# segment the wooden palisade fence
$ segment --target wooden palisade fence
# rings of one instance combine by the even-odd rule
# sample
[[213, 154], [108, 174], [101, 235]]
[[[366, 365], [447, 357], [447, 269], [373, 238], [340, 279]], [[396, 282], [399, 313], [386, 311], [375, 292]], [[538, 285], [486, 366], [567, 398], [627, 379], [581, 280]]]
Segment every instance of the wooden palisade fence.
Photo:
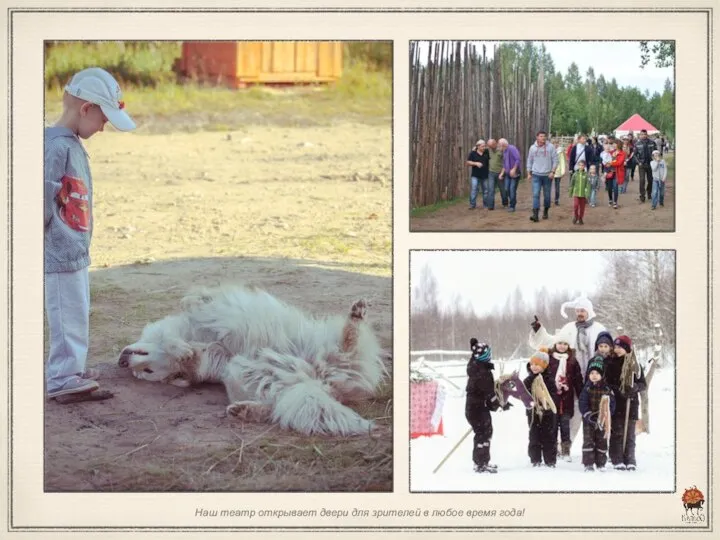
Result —
[[503, 59], [499, 48], [494, 49], [492, 58], [488, 58], [485, 46], [480, 51], [468, 42], [451, 41], [411, 42], [410, 118], [411, 150], [410, 172], [412, 207], [424, 206], [468, 195], [470, 171], [465, 164], [466, 158], [476, 140], [503, 137], [519, 148], [524, 165], [528, 149], [534, 141], [536, 131], [548, 128], [548, 102], [541, 61], [534, 78], [529, 63], [525, 69], [515, 62], [503, 69]]

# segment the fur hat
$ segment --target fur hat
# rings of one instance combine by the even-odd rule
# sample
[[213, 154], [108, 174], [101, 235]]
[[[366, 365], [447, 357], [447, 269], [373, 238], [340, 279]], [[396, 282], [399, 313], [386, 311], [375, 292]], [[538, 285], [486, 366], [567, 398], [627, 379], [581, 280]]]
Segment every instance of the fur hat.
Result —
[[568, 319], [568, 315], [565, 312], [566, 308], [583, 309], [588, 312], [588, 320], [595, 318], [595, 314], [592, 303], [586, 296], [580, 296], [575, 299], [571, 301], [563, 303], [561, 307], [561, 314], [564, 318]]
[[605, 343], [611, 347], [613, 346], [613, 339], [610, 333], [605, 331], [599, 333], [595, 343], [595, 350], [598, 350], [598, 348], [601, 343]]
[[587, 374], [589, 375], [591, 371], [596, 371], [602, 376], [604, 376], [604, 362], [601, 356], [598, 355], [593, 357], [588, 365]]
[[548, 353], [541, 349], [540, 349], [531, 356], [529, 361], [530, 365], [537, 365], [544, 370], [548, 367], [549, 363], [549, 357]]
[[632, 341], [628, 336], [622, 335], [616, 338], [613, 345], [621, 347], [629, 354], [632, 350]]
[[560, 330], [556, 332], [553, 346], [559, 343], [565, 343], [572, 347], [574, 343], [574, 334], [573, 336], [572, 328], [567, 325]]
[[482, 362], [489, 362], [491, 359], [491, 348], [488, 344], [479, 342], [476, 338], [471, 338], [470, 342], [472, 354], [472, 358], [477, 361]]

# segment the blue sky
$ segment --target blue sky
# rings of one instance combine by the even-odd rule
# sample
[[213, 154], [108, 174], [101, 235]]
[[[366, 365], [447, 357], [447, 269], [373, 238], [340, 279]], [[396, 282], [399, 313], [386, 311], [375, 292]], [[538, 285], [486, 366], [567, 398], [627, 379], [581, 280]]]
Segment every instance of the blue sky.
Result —
[[[631, 86], [637, 87], [642, 91], [649, 90], [651, 95], [655, 92], [663, 93], [664, 83], [668, 77], [674, 83], [674, 71], [672, 67], [664, 68], [656, 68], [653, 61], [643, 69], [639, 67], [641, 58], [639, 45], [637, 41], [624, 42], [616, 41], [544, 41], [535, 44], [544, 43], [548, 52], [553, 59], [556, 70], [561, 72], [565, 75], [570, 64], [574, 61], [578, 66], [580, 73], [584, 78], [588, 68], [592, 65], [597, 79], [601, 73], [609, 81], [614, 77], [620, 87]], [[492, 54], [493, 45], [502, 42], [482, 41], [472, 43], [487, 45], [488, 54]]]

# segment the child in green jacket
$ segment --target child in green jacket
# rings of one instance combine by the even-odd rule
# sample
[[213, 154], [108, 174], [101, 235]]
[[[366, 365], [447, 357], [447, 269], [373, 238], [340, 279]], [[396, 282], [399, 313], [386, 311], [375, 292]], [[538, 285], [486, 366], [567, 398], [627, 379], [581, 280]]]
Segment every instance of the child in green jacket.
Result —
[[580, 160], [577, 165], [577, 170], [572, 174], [569, 189], [569, 195], [573, 197], [574, 211], [573, 224], [578, 224], [582, 225], [586, 202], [590, 195], [591, 187], [585, 167], [586, 165], [585, 160]]

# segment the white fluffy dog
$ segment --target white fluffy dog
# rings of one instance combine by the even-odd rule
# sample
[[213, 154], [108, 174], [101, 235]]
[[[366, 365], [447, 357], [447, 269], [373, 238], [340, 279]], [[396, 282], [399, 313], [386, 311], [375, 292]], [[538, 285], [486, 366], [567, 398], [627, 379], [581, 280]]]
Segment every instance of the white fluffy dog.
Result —
[[203, 289], [182, 298], [182, 311], [146, 326], [139, 340], [121, 351], [118, 365], [132, 369], [135, 376], [144, 380], [165, 382], [179, 386], [188, 386], [202, 382], [223, 382], [230, 401], [226, 412], [249, 421], [278, 423], [281, 427], [307, 434], [352, 435], [368, 433], [373, 424], [343, 404], [372, 396], [387, 373], [380, 344], [366, 320], [366, 302], [360, 299], [352, 305], [349, 315], [320, 318], [308, 315], [284, 303], [265, 291], [243, 287], [221, 287], [213, 289]]

